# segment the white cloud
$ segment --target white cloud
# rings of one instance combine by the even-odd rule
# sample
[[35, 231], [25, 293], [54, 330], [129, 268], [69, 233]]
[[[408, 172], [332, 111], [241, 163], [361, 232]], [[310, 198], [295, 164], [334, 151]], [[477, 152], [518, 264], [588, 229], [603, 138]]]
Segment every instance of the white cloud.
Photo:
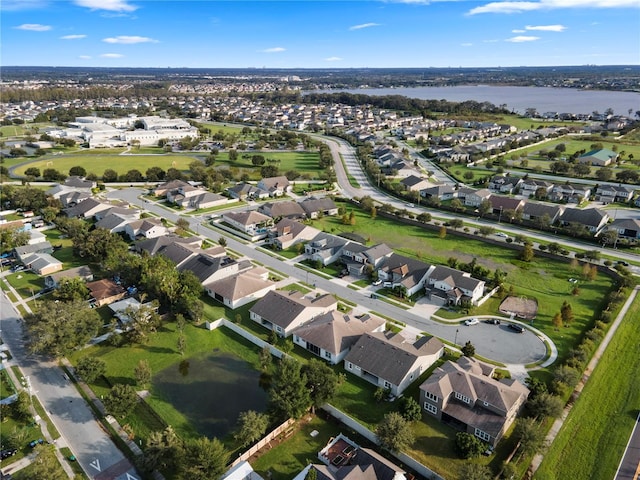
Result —
[[563, 25], [555, 24], [557, 25], [552, 25], [530, 26], [528, 25], [524, 28], [528, 31], [542, 31], [561, 32], [567, 29], [567, 27]]
[[74, 34], [70, 35], [66, 35], [59, 38], [61, 39], [66, 40], [72, 40], [83, 39], [87, 37], [87, 35], [81, 34]]
[[124, 55], [116, 53], [104, 53], [106, 54], [101, 54], [100, 57], [105, 58], [122, 58]]
[[34, 9], [42, 9], [48, 5], [48, 0], [3, 0], [0, 4], [0, 10], [5, 11], [14, 11]]
[[473, 46], [473, 43], [468, 43], [469, 42], [465, 43], [462, 43], [461, 46], [464, 47], [469, 47]]
[[334, 56], [330, 57], [323, 59], [328, 62], [333, 62], [340, 61], [344, 60], [340, 57]]
[[78, 58], [86, 60], [91, 59], [92, 57], [88, 55], [80, 55]]
[[105, 10], [119, 12], [131, 12], [137, 10], [137, 6], [129, 4], [126, 0], [74, 0], [74, 3], [79, 6], [89, 8], [93, 10]]
[[148, 37], [138, 36], [126, 36], [121, 36], [104, 38], [102, 42], [113, 44], [127, 44], [150, 43], [158, 43], [158, 40], [153, 39]]
[[272, 47], [274, 48], [269, 48], [259, 51], [262, 53], [278, 53], [286, 51], [286, 49], [282, 47]]
[[380, 26], [380, 24], [374, 23], [365, 23], [363, 24], [356, 25], [349, 27], [350, 32], [351, 31], [353, 31], [368, 28], [379, 26]]
[[525, 33], [526, 30], [520, 29], [514, 29], [513, 28], [512, 33]]
[[36, 24], [23, 24], [16, 27], [14, 28], [21, 30], [31, 31], [35, 31], [39, 32], [51, 30], [53, 28], [52, 27], [48, 25]]
[[468, 15], [487, 13], [502, 13], [506, 14], [540, 10], [548, 10], [568, 8], [640, 8], [640, 3], [636, 0], [540, 0], [536, 1], [496, 1], [471, 9], [468, 13]]
[[540, 39], [540, 37], [532, 36], [517, 36], [510, 38], [505, 40], [505, 41], [513, 43], [520, 43], [527, 42], [536, 41]]

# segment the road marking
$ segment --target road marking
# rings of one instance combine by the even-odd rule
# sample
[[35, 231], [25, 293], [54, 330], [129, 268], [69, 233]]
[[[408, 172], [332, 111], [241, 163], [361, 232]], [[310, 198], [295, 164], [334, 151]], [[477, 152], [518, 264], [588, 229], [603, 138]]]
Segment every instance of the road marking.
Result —
[[95, 459], [92, 463], [91, 461], [89, 465], [94, 468], [99, 472], [101, 471], [101, 469], [100, 464], [98, 459]]
[[127, 479], [125, 480], [139, 480], [138, 477], [136, 477], [128, 473], [126, 473], [126, 475]]

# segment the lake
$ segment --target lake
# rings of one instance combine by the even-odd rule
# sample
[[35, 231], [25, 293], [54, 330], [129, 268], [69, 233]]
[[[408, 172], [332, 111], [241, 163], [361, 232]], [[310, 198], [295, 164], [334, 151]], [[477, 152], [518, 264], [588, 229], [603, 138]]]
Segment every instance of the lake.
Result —
[[540, 113], [550, 112], [584, 114], [589, 114], [595, 111], [602, 113], [611, 107], [616, 115], [628, 115], [628, 110], [632, 109], [632, 117], [640, 107], [640, 93], [630, 92], [592, 90], [582, 90], [567, 88], [500, 86], [476, 85], [474, 86], [428, 87], [370, 88], [335, 90], [324, 90], [304, 93], [317, 93], [346, 92], [356, 94], [362, 94], [375, 96], [398, 95], [427, 100], [444, 100], [458, 102], [473, 100], [480, 102], [489, 102], [497, 106], [506, 104], [508, 109], [524, 115], [527, 108], [534, 108]]
[[210, 438], [216, 437], [221, 439], [234, 430], [240, 413], [249, 410], [265, 412], [267, 404], [267, 392], [260, 385], [260, 372], [256, 371], [248, 362], [232, 354], [220, 352], [214, 352], [203, 355], [192, 357], [157, 373], [152, 380], [154, 394], [161, 397], [172, 405], [185, 416], [199, 433]]

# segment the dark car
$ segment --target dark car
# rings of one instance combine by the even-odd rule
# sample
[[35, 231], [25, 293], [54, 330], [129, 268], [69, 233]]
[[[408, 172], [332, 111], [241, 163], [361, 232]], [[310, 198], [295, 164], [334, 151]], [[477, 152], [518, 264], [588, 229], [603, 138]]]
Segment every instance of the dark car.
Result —
[[37, 445], [45, 443], [43, 439], [37, 439], [39, 440], [34, 440], [29, 443], [29, 445], [31, 448], [35, 448]]
[[518, 324], [510, 323], [508, 326], [509, 328], [518, 333], [523, 333], [525, 332], [525, 328], [522, 326]]
[[15, 449], [5, 449], [1, 451], [0, 452], [0, 459], [2, 459], [2, 460], [10, 457], [16, 454], [18, 450], [14, 448]]
[[502, 322], [500, 322], [500, 319], [496, 318], [489, 318], [491, 319], [487, 319], [483, 322], [490, 324], [498, 325]]

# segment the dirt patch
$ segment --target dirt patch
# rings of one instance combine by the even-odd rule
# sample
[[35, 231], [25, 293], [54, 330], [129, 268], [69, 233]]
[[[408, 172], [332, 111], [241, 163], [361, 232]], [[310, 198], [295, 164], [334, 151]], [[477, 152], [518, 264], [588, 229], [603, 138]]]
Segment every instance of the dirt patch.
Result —
[[524, 297], [509, 296], [504, 299], [499, 308], [499, 311], [504, 314], [509, 315], [514, 314], [516, 317], [531, 320], [536, 318], [538, 309], [538, 304], [536, 299], [531, 299]]

